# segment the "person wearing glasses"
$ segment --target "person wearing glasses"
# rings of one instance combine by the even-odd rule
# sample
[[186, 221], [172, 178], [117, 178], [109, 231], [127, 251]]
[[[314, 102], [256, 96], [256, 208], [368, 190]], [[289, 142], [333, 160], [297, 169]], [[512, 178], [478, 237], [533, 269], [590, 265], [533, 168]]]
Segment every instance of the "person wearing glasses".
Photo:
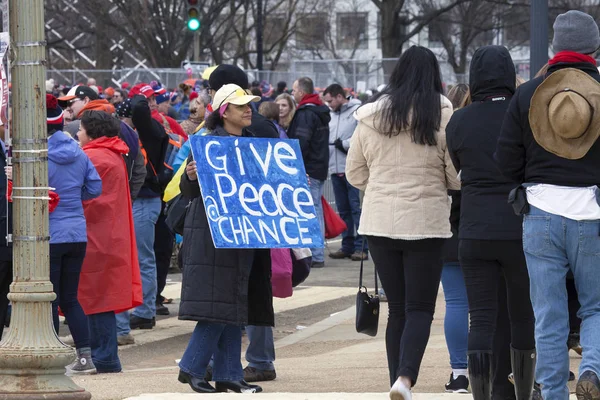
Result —
[[89, 102], [100, 99], [98, 95], [91, 87], [80, 85], [72, 87], [66, 95], [58, 98], [59, 105], [67, 110], [72, 116], [72, 120], [78, 119], [80, 113]]

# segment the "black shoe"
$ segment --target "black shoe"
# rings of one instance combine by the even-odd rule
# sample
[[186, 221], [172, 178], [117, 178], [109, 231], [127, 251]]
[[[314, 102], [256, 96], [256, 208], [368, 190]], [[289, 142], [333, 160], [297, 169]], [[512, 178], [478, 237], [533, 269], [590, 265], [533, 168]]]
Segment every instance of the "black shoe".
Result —
[[210, 366], [207, 366], [205, 373], [205, 380], [209, 382], [212, 381], [213, 372], [213, 368], [209, 365]]
[[179, 382], [190, 385], [191, 389], [199, 393], [216, 393], [216, 389], [209, 384], [205, 379], [202, 379], [191, 376], [191, 375], [180, 370], [178, 378]]
[[445, 386], [445, 391], [449, 393], [468, 393], [469, 381], [467, 377], [463, 375], [459, 375], [455, 380], [451, 372], [449, 382]]
[[258, 393], [262, 392], [262, 388], [257, 385], [251, 385], [243, 380], [239, 381], [224, 381], [215, 383], [215, 387], [217, 392], [225, 392], [232, 391], [236, 393]]
[[155, 320], [153, 319], [149, 319], [138, 317], [134, 315], [131, 315], [130, 320], [130, 329], [142, 329], [146, 330], [151, 329], [155, 326]]
[[600, 382], [598, 376], [594, 372], [590, 371], [585, 371], [580, 377], [576, 387], [576, 395], [579, 400], [596, 400], [600, 399]]
[[468, 354], [468, 368], [472, 395], [474, 400], [491, 400], [492, 377], [491, 370], [492, 360], [492, 356], [491, 352], [483, 352], [479, 351]]
[[516, 399], [519, 400], [531, 400], [535, 377], [536, 354], [535, 349], [529, 350], [518, 350], [511, 347], [510, 349], [511, 359], [511, 364], [513, 373]]
[[576, 378], [574, 373], [571, 371], [569, 371], [569, 376], [568, 380], [569, 382], [574, 381], [575, 381]]
[[165, 305], [161, 303], [157, 303], [156, 306], [156, 315], [159, 315], [166, 316], [170, 315], [170, 311], [169, 310]]
[[312, 262], [311, 268], [324, 268], [325, 264], [324, 262]]
[[243, 371], [244, 373], [244, 380], [247, 382], [254, 382], [271, 381], [276, 379], [276, 374], [275, 370], [262, 370], [247, 366]]

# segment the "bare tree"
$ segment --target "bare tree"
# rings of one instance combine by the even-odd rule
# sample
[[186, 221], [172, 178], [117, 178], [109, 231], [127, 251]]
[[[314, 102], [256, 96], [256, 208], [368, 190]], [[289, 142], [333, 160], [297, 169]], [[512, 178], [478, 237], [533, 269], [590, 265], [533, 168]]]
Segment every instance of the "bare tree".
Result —
[[[493, 39], [500, 29], [507, 27], [507, 11], [516, 10], [520, 12], [527, 11], [526, 17], [529, 11], [522, 6], [509, 5], [508, 1], [490, 0], [480, 0], [458, 4], [455, 8], [433, 20], [428, 26], [429, 36], [442, 44], [446, 54], [446, 60], [450, 65], [457, 76], [464, 76], [467, 72], [469, 58], [478, 46], [492, 44]], [[421, 6], [425, 13], [429, 13], [435, 6], [436, 0], [422, 1]], [[511, 17], [512, 22], [520, 28], [521, 20]]]
[[[409, 0], [371, 0], [378, 9], [381, 16], [381, 28], [382, 52], [383, 58], [397, 58], [402, 52], [403, 45], [420, 32], [432, 21], [460, 4], [468, 2], [473, 0], [454, 0], [445, 2], [439, 1], [434, 2], [436, 5], [424, 13], [422, 9]], [[391, 72], [395, 63], [384, 63], [384, 69], [387, 75]]]

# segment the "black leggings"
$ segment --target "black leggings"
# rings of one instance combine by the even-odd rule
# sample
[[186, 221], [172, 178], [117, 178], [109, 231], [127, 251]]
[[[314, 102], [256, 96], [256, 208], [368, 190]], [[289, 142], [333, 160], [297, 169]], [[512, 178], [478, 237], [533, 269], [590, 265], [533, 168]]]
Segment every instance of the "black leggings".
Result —
[[442, 268], [441, 250], [445, 239], [401, 240], [372, 236], [368, 238], [369, 248], [388, 300], [389, 313], [386, 334], [386, 347], [391, 385], [401, 376], [410, 378], [413, 385], [416, 383], [423, 356], [429, 339]]
[[164, 300], [162, 292], [165, 288], [172, 255], [175, 236], [170, 231], [165, 221], [166, 217], [164, 212], [165, 202], [162, 203], [161, 212], [155, 226], [155, 238], [154, 247], [157, 270], [157, 289], [156, 304], [162, 304]]
[[534, 331], [534, 317], [529, 294], [529, 278], [521, 241], [477, 240], [460, 240], [459, 247], [459, 257], [465, 280], [469, 305], [470, 319], [470, 327], [468, 348], [470, 352], [475, 351], [492, 352], [498, 311], [498, 297], [499, 272], [503, 273], [506, 283], [508, 310], [511, 330], [510, 338], [512, 347], [519, 350], [529, 350], [535, 348]]

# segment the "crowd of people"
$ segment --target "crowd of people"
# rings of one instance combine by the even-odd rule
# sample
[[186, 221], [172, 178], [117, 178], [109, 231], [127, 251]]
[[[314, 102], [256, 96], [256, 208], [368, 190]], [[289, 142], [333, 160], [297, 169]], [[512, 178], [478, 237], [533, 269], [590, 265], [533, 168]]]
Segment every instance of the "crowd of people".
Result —
[[[392, 400], [410, 400], [427, 344], [441, 281], [446, 301], [445, 331], [452, 371], [445, 387], [447, 392], [471, 393], [475, 400], [508, 399], [568, 399], [567, 382], [576, 378], [569, 368], [569, 349], [582, 355], [576, 393], [580, 400], [600, 399], [600, 340], [596, 332], [600, 319], [600, 293], [595, 269], [600, 259], [600, 180], [598, 164], [600, 157], [600, 77], [594, 56], [600, 48], [600, 34], [594, 18], [580, 11], [570, 11], [555, 18], [553, 45], [555, 55], [533, 80], [525, 82], [517, 76], [509, 51], [500, 45], [479, 47], [471, 59], [469, 82], [445, 90], [435, 54], [426, 48], [416, 45], [403, 52], [387, 84], [365, 102], [354, 98], [338, 83], [318, 92], [309, 76], [296, 79], [290, 91], [284, 81], [274, 88], [257, 82], [250, 83], [244, 70], [224, 63], [195, 85], [183, 82], [180, 92], [169, 91], [156, 81], [103, 89], [93, 80], [66, 89], [47, 81], [47, 114], [49, 183], [59, 198], [50, 213], [50, 277], [57, 296], [52, 308], [55, 331], [59, 332], [59, 312], [66, 316], [78, 357], [67, 369], [68, 374], [121, 372], [117, 346], [135, 343], [131, 329], [154, 329], [157, 315], [168, 315], [171, 300], [162, 296], [175, 243], [181, 242], [182, 288], [178, 317], [197, 323], [179, 364], [179, 381], [200, 393], [228, 392], [257, 393], [263, 388], [251, 383], [276, 379], [272, 270], [275, 262], [269, 249], [215, 249], [188, 140], [192, 136], [298, 139], [315, 209], [324, 232], [322, 198], [325, 181], [331, 180], [338, 212], [346, 225], [341, 244], [329, 257], [362, 261], [372, 257], [390, 306], [385, 337]], [[4, 231], [0, 236], [0, 321], [7, 316], [12, 248], [5, 238], [10, 231], [12, 170], [3, 151], [0, 160], [0, 217]], [[325, 248], [313, 248], [292, 276], [294, 287], [306, 279], [311, 268], [325, 268]], [[180, 237], [167, 222], [167, 205], [175, 198], [184, 199], [188, 205]], [[247, 368], [241, 366], [242, 329], [248, 333]]]

